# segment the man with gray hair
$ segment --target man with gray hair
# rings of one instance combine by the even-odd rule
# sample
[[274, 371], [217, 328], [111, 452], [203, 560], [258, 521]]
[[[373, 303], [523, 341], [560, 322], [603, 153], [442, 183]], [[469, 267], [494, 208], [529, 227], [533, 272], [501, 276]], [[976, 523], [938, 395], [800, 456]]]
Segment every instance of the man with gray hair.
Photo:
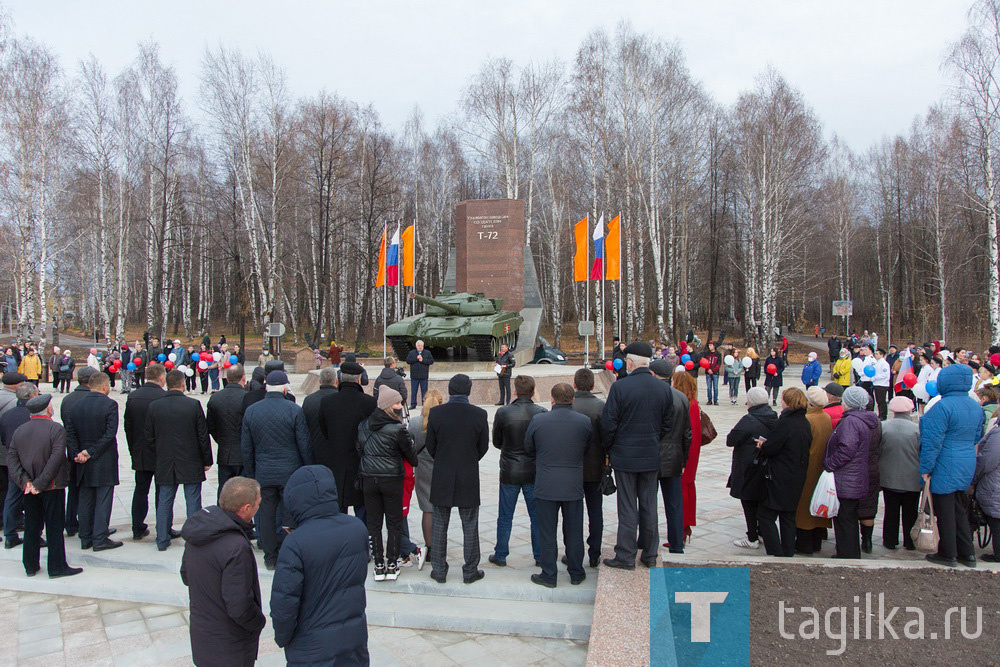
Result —
[[13, 473], [8, 479], [7, 457], [14, 433], [19, 427], [29, 421], [30, 413], [25, 404], [39, 393], [38, 387], [29, 381], [19, 384], [14, 392], [16, 400], [15, 405], [0, 417], [0, 450], [3, 479], [8, 481], [3, 488], [6, 492], [2, 507], [5, 547], [9, 549], [17, 546], [23, 542], [17, 534], [17, 523], [21, 520], [24, 494]]
[[320, 388], [305, 398], [302, 405], [303, 411], [309, 431], [310, 445], [314, 453], [318, 452], [325, 448], [326, 440], [321, 427], [321, 404], [324, 398], [337, 392], [337, 367], [327, 366], [320, 370], [319, 374]]
[[641, 549], [640, 560], [648, 567], [655, 567], [658, 556], [658, 539], [657, 492], [660, 463], [659, 443], [671, 430], [673, 423], [673, 398], [669, 386], [652, 375], [649, 365], [653, 352], [648, 343], [636, 342], [625, 347], [627, 376], [612, 384], [601, 418], [603, 441], [610, 457], [617, 484], [618, 532], [614, 558], [604, 558], [604, 564], [613, 568], [634, 569], [637, 549]]
[[320, 447], [315, 450], [316, 463], [326, 466], [332, 471], [336, 485], [341, 512], [346, 514], [348, 506], [354, 506], [356, 516], [365, 522], [364, 501], [363, 494], [354, 487], [361, 461], [356, 449], [359, 425], [371, 415], [377, 407], [377, 399], [364, 393], [360, 383], [363, 369], [357, 362], [346, 361], [340, 365], [340, 380], [339, 391], [330, 393], [320, 401], [320, 429], [323, 439]]
[[433, 364], [434, 360], [430, 350], [424, 349], [424, 341], [418, 339], [415, 344], [415, 349], [410, 351], [405, 361], [410, 368], [411, 386], [410, 409], [416, 409], [418, 391], [419, 389], [422, 405], [428, 388], [429, 372], [429, 366]]

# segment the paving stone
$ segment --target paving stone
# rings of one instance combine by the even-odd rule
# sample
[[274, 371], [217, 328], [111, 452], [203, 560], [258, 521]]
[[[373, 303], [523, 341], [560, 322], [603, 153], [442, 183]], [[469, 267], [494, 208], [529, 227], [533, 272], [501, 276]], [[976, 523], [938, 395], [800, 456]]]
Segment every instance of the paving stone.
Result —
[[87, 630], [78, 630], [70, 631], [65, 628], [63, 630], [63, 641], [65, 650], [72, 653], [73, 649], [100, 643], [106, 643], [107, 639], [103, 628]]
[[104, 613], [102, 618], [103, 624], [107, 627], [130, 622], [141, 621], [143, 616], [140, 610], [136, 608], [126, 608], [128, 609], [117, 610], [112, 612]]
[[113, 640], [130, 637], [147, 633], [148, 631], [143, 620], [138, 620], [105, 627], [105, 632], [109, 640]]
[[177, 627], [187, 626], [183, 615], [175, 611], [174, 613], [167, 615], [153, 616], [155, 617], [145, 619], [147, 628], [152, 632]]
[[62, 636], [56, 636], [39, 639], [25, 643], [19, 643], [17, 650], [18, 660], [21, 660], [54, 653], [62, 654], [63, 648]]

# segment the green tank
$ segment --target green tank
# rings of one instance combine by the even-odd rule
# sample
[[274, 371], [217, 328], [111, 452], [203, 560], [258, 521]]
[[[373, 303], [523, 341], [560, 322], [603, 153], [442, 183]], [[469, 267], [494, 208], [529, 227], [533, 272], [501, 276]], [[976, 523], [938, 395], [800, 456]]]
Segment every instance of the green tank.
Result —
[[503, 299], [487, 298], [481, 293], [457, 293], [445, 291], [432, 298], [412, 293], [409, 297], [425, 305], [425, 312], [396, 322], [388, 326], [386, 334], [398, 359], [404, 360], [409, 352], [414, 349], [417, 340], [423, 340], [427, 348], [470, 348], [479, 360], [493, 360], [498, 353], [501, 344], [507, 344], [511, 350], [515, 349], [518, 338], [518, 331], [523, 319], [517, 312], [502, 310]]

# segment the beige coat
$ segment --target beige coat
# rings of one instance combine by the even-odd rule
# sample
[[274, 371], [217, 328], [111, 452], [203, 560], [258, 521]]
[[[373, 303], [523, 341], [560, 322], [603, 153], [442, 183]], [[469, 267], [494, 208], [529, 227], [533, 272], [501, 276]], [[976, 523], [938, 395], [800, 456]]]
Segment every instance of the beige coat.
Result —
[[806, 413], [806, 418], [810, 425], [812, 436], [812, 441], [810, 447], [809, 462], [806, 479], [796, 512], [796, 528], [806, 530], [832, 527], [832, 520], [811, 516], [810, 507], [812, 496], [819, 478], [823, 470], [824, 459], [827, 442], [833, 432], [832, 421], [829, 415], [820, 407], [810, 406]]

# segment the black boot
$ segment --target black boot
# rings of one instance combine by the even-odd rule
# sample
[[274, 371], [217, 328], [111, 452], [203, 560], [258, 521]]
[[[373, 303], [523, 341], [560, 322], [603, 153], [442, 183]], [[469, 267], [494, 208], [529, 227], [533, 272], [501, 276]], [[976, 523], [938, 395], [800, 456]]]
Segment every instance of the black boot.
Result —
[[873, 549], [872, 536], [873, 538], [874, 525], [870, 525], [860, 524], [861, 544], [862, 551], [867, 554], [871, 554]]

